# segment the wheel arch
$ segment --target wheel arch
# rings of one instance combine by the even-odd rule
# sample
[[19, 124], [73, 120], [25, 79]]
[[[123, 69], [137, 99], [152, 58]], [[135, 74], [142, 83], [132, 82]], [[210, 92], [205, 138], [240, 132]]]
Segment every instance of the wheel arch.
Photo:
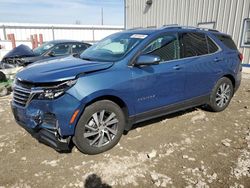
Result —
[[87, 102], [81, 110], [81, 112], [78, 116], [78, 118], [75, 124], [75, 128], [77, 124], [85, 110], [86, 107], [98, 101], [104, 100], [108, 100], [113, 102], [119, 106], [123, 112], [125, 117], [126, 124], [125, 126], [125, 130], [129, 130], [131, 128], [131, 124], [129, 120], [129, 110], [128, 106], [125, 101], [121, 99], [121, 98], [114, 95], [101, 95], [103, 96], [98, 96], [94, 98], [93, 98]]
[[128, 119], [129, 113], [127, 104], [120, 98], [116, 96], [112, 95], [102, 95], [104, 96], [100, 96], [93, 99], [88, 102], [85, 107], [90, 105], [98, 101], [104, 100], [108, 100], [113, 102], [119, 106], [122, 110], [124, 114], [126, 119]]
[[235, 87], [235, 80], [234, 76], [230, 74], [227, 74], [221, 77], [225, 77], [229, 79], [230, 79], [231, 83], [232, 82], [234, 89]]

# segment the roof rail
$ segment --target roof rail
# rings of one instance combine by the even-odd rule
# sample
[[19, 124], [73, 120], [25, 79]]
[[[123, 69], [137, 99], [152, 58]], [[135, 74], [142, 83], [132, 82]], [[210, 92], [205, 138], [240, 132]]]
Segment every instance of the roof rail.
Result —
[[178, 24], [171, 24], [167, 25], [163, 25], [161, 29], [173, 28], [178, 29], [193, 29], [206, 31], [219, 32], [219, 31], [214, 29], [204, 28], [192, 26], [178, 26]]
[[181, 26], [182, 29], [200, 29], [198, 27], [192, 26]]
[[163, 29], [171, 28], [178, 29], [200, 29], [200, 28], [192, 26], [180, 26], [177, 24], [170, 24], [168, 25], [164, 25], [160, 28]]
[[161, 27], [167, 27], [178, 26], [178, 24], [165, 24]]
[[162, 29], [171, 28], [180, 28], [182, 27], [177, 25], [179, 24], [166, 24], [168, 25], [164, 25], [160, 28]]
[[200, 28], [198, 27], [197, 29], [206, 31], [219, 32], [218, 30], [206, 28]]
[[218, 30], [214, 29], [208, 29], [208, 31], [216, 32], [220, 32]]

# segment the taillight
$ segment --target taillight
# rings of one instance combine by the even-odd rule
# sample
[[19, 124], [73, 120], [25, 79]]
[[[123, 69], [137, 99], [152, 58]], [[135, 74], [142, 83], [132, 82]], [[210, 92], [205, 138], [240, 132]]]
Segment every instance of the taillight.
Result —
[[243, 61], [243, 54], [241, 53], [240, 52], [238, 56], [241, 62]]

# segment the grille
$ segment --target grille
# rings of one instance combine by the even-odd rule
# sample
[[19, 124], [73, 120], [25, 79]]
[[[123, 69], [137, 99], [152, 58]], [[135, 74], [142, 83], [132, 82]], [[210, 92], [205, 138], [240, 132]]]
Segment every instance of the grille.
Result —
[[30, 100], [31, 94], [31, 89], [26, 88], [16, 85], [15, 84], [13, 95], [13, 99], [14, 103], [16, 103], [18, 105], [25, 107], [29, 100]]

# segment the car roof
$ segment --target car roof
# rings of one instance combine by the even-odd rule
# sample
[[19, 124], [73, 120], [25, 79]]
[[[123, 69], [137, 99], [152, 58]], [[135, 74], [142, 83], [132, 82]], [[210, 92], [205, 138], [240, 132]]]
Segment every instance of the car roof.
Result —
[[127, 33], [136, 34], [134, 33], [139, 34], [144, 34], [149, 35], [156, 32], [158, 29], [154, 28], [134, 28], [132, 29], [131, 29], [123, 31], [125, 33]]
[[123, 31], [126, 33], [146, 34], [149, 35], [153, 34], [158, 33], [169, 31], [173, 31], [178, 32], [176, 31], [196, 32], [200, 32], [216, 34], [226, 35], [229, 36], [228, 34], [220, 32], [217, 30], [213, 29], [203, 28], [187, 26], [179, 26], [171, 25], [167, 25], [159, 28], [134, 28], [129, 30]]

